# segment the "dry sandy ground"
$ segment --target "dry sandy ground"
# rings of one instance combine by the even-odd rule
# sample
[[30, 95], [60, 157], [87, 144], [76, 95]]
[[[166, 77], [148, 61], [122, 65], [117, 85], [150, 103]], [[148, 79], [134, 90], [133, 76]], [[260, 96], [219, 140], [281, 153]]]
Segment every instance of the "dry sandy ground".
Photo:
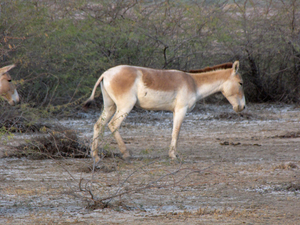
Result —
[[[233, 113], [230, 105], [209, 105], [203, 104], [187, 116], [181, 130], [178, 151], [181, 161], [172, 161], [167, 158], [168, 146], [171, 139], [172, 113], [136, 111], [130, 114], [122, 126], [121, 133], [133, 156], [130, 164], [118, 158], [104, 158], [98, 165], [93, 174], [88, 167], [92, 165], [92, 159], [33, 160], [25, 158], [0, 158], [0, 224], [300, 224], [300, 108], [294, 105], [273, 105], [259, 104], [249, 105], [245, 112], [239, 115]], [[83, 140], [91, 140], [93, 124], [100, 112], [93, 114], [84, 114], [84, 118], [59, 121], [63, 125], [75, 129]], [[106, 132], [102, 148], [118, 153], [117, 146], [110, 134]], [[120, 196], [104, 202], [108, 203], [106, 208], [94, 204], [91, 195], [95, 201], [120, 194]], [[14, 145], [32, 136], [27, 135], [17, 135], [9, 142]], [[3, 156], [10, 153], [12, 147], [3, 145], [0, 148]]]

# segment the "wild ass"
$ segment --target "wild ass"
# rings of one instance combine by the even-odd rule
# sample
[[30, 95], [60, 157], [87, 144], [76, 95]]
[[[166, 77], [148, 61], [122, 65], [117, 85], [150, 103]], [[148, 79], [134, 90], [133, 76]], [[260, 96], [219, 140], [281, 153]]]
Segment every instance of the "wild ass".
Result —
[[16, 66], [14, 65], [11, 65], [7, 66], [0, 68], [0, 96], [7, 100], [10, 105], [14, 105], [18, 103], [19, 101], [19, 96], [15, 86], [11, 81], [11, 77], [8, 73], [8, 71], [14, 67]]
[[239, 61], [235, 61], [234, 63], [224, 64], [205, 69], [199, 72], [196, 71], [186, 72], [175, 70], [159, 70], [134, 66], [122, 65], [111, 68], [103, 73], [95, 84], [90, 98], [86, 101], [84, 106], [87, 107], [94, 99], [96, 88], [100, 83], [103, 97], [103, 110], [100, 117], [94, 126], [93, 140], [91, 154], [97, 163], [100, 159], [97, 153], [100, 135], [104, 132], [104, 128], [107, 123], [109, 128], [117, 142], [124, 159], [128, 158], [130, 154], [123, 141], [118, 130], [122, 122], [135, 105], [144, 109], [151, 110], [165, 110], [173, 112], [173, 122], [172, 139], [169, 151], [169, 155], [172, 159], [176, 158], [175, 152], [180, 129], [182, 123], [186, 113], [194, 108], [197, 101], [217, 92], [221, 92], [231, 104], [236, 112], [242, 111], [245, 107], [245, 99], [243, 89], [243, 82], [241, 77], [238, 73]]

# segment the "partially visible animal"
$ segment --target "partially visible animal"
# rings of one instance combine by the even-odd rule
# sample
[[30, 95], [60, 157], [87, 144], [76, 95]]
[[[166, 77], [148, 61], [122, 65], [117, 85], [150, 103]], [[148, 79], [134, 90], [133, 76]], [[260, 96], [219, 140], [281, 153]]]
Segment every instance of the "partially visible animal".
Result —
[[165, 110], [173, 112], [173, 124], [172, 139], [169, 151], [169, 155], [172, 159], [176, 158], [176, 149], [180, 128], [184, 118], [187, 112], [193, 109], [197, 101], [210, 95], [217, 92], [221, 92], [231, 104], [236, 112], [242, 111], [245, 107], [245, 98], [243, 88], [243, 82], [242, 78], [238, 72], [239, 62], [235, 61], [234, 63], [228, 63], [204, 69], [205, 70], [185, 72], [176, 70], [160, 70], [134, 66], [122, 65], [114, 67], [104, 72], [97, 81], [90, 97], [83, 106], [87, 107], [94, 99], [96, 89], [100, 83], [103, 99], [103, 110], [101, 116], [95, 124], [91, 154], [97, 163], [100, 159], [97, 153], [100, 137], [107, 123], [117, 142], [124, 159], [131, 156], [125, 145], [119, 133], [119, 127], [134, 106], [149, 110]]
[[11, 77], [8, 72], [11, 69], [15, 67], [15, 65], [11, 65], [7, 66], [0, 68], [0, 96], [1, 96], [6, 100], [7, 100], [10, 105], [14, 105], [18, 103], [19, 103], [19, 96], [15, 86], [11, 81], [12, 81]]

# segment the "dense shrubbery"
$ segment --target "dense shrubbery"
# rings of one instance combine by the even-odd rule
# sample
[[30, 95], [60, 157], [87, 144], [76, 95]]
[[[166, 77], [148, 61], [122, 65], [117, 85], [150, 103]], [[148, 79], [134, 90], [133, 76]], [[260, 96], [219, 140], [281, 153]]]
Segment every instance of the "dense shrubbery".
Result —
[[[18, 66], [10, 72], [17, 82], [22, 101], [32, 107], [41, 107], [49, 111], [62, 107], [74, 106], [89, 95], [93, 84], [102, 72], [110, 67], [120, 64], [127, 64], [159, 68], [171, 68], [185, 70], [208, 66], [238, 59], [241, 61], [241, 72], [245, 81], [245, 89], [248, 101], [273, 101], [298, 102], [300, 90], [300, 2], [296, 0], [280, 1], [269, 0], [259, 1], [204, 1], [145, 1], [129, 0], [124, 1], [110, 0], [95, 1], [83, 0], [78, 1], [66, 0], [2, 0], [0, 16], [0, 67], [14, 62]], [[2, 108], [6, 103], [0, 102]]]

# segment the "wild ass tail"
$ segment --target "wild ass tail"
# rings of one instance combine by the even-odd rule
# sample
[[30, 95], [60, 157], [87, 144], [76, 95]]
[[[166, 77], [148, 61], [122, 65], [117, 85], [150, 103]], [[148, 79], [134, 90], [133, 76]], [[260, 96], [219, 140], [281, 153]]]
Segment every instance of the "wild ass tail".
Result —
[[103, 75], [101, 75], [94, 86], [91, 96], [87, 99], [83, 105], [83, 108], [88, 109], [86, 108], [90, 108], [89, 107], [94, 100], [95, 96], [95, 93], [97, 88], [103, 79]]

